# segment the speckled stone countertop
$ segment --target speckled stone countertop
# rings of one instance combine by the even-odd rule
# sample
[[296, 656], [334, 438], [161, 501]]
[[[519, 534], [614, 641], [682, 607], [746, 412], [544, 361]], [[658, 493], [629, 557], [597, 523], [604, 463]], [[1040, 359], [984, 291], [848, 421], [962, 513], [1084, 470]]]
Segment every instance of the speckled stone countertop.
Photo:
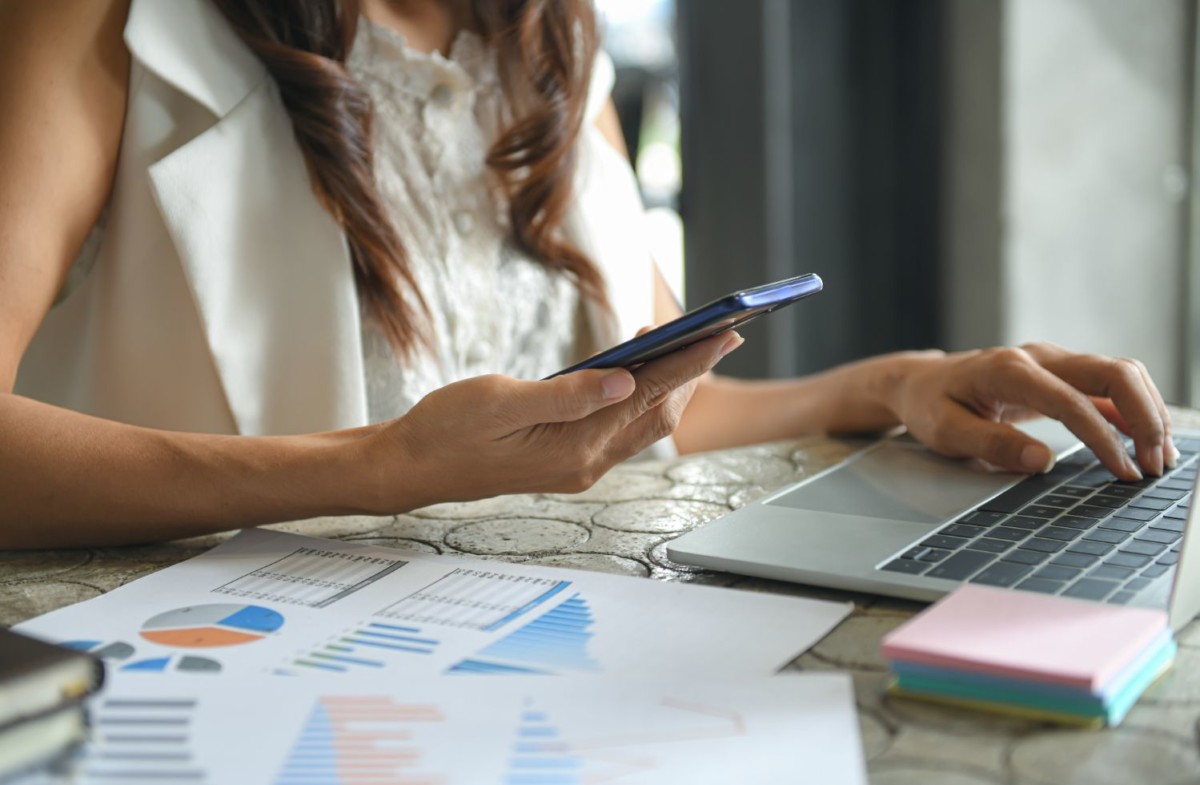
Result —
[[[1180, 785], [1200, 782], [1200, 621], [1185, 629], [1175, 669], [1143, 698], [1118, 730], [1082, 731], [885, 697], [886, 672], [878, 651], [882, 635], [921, 608], [917, 603], [708, 572], [671, 563], [665, 556], [665, 543], [684, 531], [842, 459], [862, 443], [815, 438], [656, 462], [633, 463], [616, 468], [592, 489], [579, 495], [530, 495], [437, 506], [392, 518], [327, 518], [272, 527], [307, 535], [442, 553], [458, 553], [487, 558], [855, 602], [855, 612], [828, 637], [788, 666], [798, 670], [838, 670], [851, 674], [855, 683], [864, 750], [873, 785], [1084, 785]], [[0, 623], [9, 625], [101, 593], [199, 553], [224, 539], [216, 535], [154, 546], [0, 553]], [[1200, 430], [1200, 413], [1178, 412], [1176, 422]]]

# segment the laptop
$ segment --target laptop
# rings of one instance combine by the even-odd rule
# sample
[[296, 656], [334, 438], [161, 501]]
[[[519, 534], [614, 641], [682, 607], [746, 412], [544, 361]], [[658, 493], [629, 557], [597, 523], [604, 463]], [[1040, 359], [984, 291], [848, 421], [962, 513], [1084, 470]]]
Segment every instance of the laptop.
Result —
[[1200, 434], [1181, 433], [1174, 439], [1181, 455], [1176, 468], [1135, 483], [1118, 482], [1085, 446], [1056, 421], [1041, 420], [1021, 427], [1050, 446], [1059, 458], [1050, 473], [1030, 476], [986, 472], [935, 454], [906, 435], [880, 440], [840, 463], [679, 537], [668, 545], [668, 557], [679, 563], [781, 580], [930, 601], [967, 582], [1110, 603], [1170, 609], [1172, 626], [1178, 630], [1200, 611], [1200, 544], [1184, 535], [1191, 525], [1193, 492], [1200, 469]]

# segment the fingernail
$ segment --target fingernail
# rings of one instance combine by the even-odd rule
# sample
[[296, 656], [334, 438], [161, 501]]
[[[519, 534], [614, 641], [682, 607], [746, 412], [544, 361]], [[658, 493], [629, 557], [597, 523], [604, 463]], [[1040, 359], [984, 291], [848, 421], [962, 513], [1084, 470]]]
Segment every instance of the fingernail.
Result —
[[1024, 447], [1020, 456], [1020, 464], [1022, 469], [1030, 473], [1047, 473], [1055, 466], [1055, 456], [1045, 445], [1035, 444], [1029, 444]]
[[636, 385], [632, 376], [626, 370], [615, 370], [601, 378], [601, 386], [603, 394], [605, 400], [613, 400], [627, 398], [634, 390]]
[[743, 344], [745, 340], [737, 333], [733, 331], [731, 336], [722, 347], [720, 351], [719, 358], [723, 358]]
[[1173, 469], [1177, 467], [1180, 453], [1174, 444], [1172, 438], [1168, 435], [1165, 440], [1163, 451], [1164, 455], [1164, 462], [1167, 467]]

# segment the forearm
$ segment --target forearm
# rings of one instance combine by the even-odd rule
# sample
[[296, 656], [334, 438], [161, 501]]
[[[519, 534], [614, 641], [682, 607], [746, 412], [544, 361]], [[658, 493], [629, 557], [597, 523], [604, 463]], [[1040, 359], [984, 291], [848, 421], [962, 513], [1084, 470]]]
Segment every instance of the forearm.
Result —
[[699, 385], [675, 434], [676, 443], [681, 452], [689, 453], [821, 433], [826, 434], [876, 432], [895, 426], [899, 422], [888, 402], [911, 365], [928, 357], [928, 353], [901, 353], [867, 359], [804, 378], [778, 381], [746, 381], [711, 375]]
[[165, 540], [271, 522], [363, 511], [359, 504], [372, 496], [369, 474], [359, 465], [357, 448], [370, 429], [287, 437], [251, 437], [176, 433], [129, 426], [68, 411], [14, 395], [0, 395], [0, 548], [117, 544]]

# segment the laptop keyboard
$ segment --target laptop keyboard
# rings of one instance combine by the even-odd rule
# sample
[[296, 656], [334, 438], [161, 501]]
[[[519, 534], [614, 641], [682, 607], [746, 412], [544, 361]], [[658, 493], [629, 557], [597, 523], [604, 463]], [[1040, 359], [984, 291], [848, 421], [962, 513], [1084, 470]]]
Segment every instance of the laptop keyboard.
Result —
[[1099, 464], [1093, 453], [1085, 448], [1060, 461], [1048, 474], [1031, 476], [999, 496], [916, 543], [898, 557], [880, 566], [882, 570], [1123, 604], [1176, 565], [1193, 491], [1200, 440], [1181, 439], [1176, 445], [1181, 454], [1177, 467], [1158, 478], [1147, 478], [1135, 483], [1122, 482]]

